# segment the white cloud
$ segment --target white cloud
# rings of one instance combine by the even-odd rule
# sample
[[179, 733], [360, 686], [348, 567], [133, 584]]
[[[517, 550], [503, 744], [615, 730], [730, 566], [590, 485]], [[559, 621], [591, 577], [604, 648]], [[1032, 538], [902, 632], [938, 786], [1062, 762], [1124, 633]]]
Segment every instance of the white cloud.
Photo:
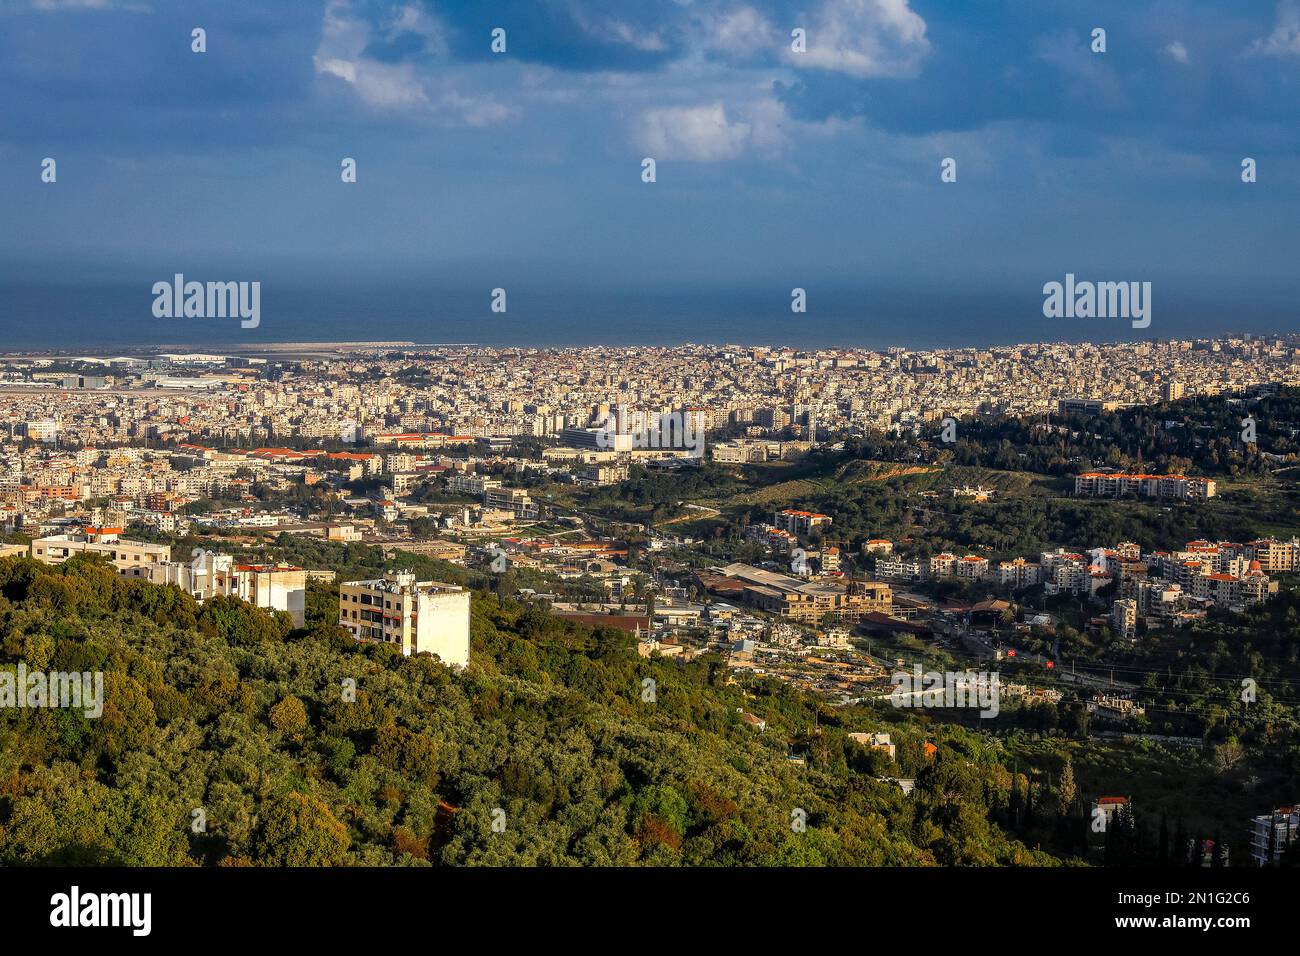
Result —
[[63, 9], [108, 9], [110, 0], [34, 0], [33, 4], [34, 8], [45, 11]]
[[660, 159], [712, 162], [734, 159], [740, 155], [751, 136], [751, 127], [748, 123], [729, 122], [723, 104], [652, 109], [641, 113], [638, 142], [647, 155]]
[[378, 63], [370, 60], [322, 59], [317, 56], [316, 65], [318, 73], [335, 76], [351, 84], [360, 99], [369, 106], [382, 109], [395, 109], [429, 104], [429, 99], [419, 79], [410, 66]]
[[1290, 55], [1300, 55], [1300, 9], [1293, 0], [1283, 0], [1278, 7], [1275, 27], [1270, 35], [1255, 41], [1251, 49], [1255, 52], [1267, 55], [1283, 56]]
[[750, 152], [766, 159], [777, 159], [790, 148], [792, 136], [824, 136], [839, 131], [843, 124], [808, 124], [790, 119], [782, 103], [775, 97], [770, 82], [757, 86], [731, 90], [728, 107], [721, 103], [651, 108], [639, 113], [634, 131], [635, 145], [647, 155], [659, 159], [705, 162], [719, 162], [737, 159]]
[[32, 0], [31, 5], [32, 9], [44, 12], [50, 12], [66, 10], [118, 10], [137, 13], [143, 13], [152, 12], [147, 4], [138, 0]]
[[1175, 40], [1164, 47], [1163, 52], [1178, 63], [1185, 64], [1189, 63], [1189, 56], [1186, 47], [1179, 41]]
[[582, 8], [576, 5], [571, 8], [571, 12], [577, 25], [589, 36], [605, 42], [619, 43], [644, 52], [661, 52], [667, 48], [661, 34], [656, 31], [640, 30], [624, 21], [608, 17], [594, 18], [588, 17]]
[[759, 12], [748, 6], [742, 6], [720, 17], [713, 22], [709, 45], [712, 50], [730, 57], [746, 57], [760, 51], [775, 49], [777, 38], [774, 28]]
[[[432, 115], [440, 119], [471, 126], [485, 126], [500, 122], [511, 114], [511, 110], [486, 95], [462, 93], [448, 87], [445, 73], [436, 83], [413, 63], [387, 63], [364, 56], [374, 31], [370, 23], [353, 14], [349, 0], [331, 0], [325, 10], [321, 43], [313, 59], [318, 75], [334, 77], [347, 83], [366, 106], [379, 110], [408, 110]], [[426, 39], [426, 52], [439, 53], [445, 51], [445, 36], [440, 24], [415, 6], [407, 5], [396, 10], [390, 20], [391, 30], [419, 32]]]
[[806, 53], [795, 53], [787, 48], [785, 57], [791, 64], [835, 71], [859, 77], [900, 76], [913, 74], [919, 62], [930, 50], [925, 21], [909, 7], [909, 0], [828, 0], [807, 28]]
[[491, 126], [504, 121], [513, 114], [513, 110], [488, 96], [466, 95], [454, 92], [448, 92], [441, 97], [437, 104], [446, 111], [457, 115], [464, 124], [473, 127]]

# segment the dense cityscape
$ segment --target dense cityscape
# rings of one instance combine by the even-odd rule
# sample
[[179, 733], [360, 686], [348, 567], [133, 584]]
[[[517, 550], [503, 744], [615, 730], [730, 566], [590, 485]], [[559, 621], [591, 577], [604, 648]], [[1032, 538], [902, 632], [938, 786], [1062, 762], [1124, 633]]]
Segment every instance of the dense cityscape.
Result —
[[293, 0], [2, 0], [0, 11], [0, 685], [0, 860], [8, 935], [246, 945], [406, 945], [406, 936], [481, 926], [502, 946], [674, 933], [682, 913], [726, 896], [728, 936], [743, 946], [782, 923], [802, 932], [903, 925], [924, 934], [942, 913], [978, 914], [1014, 943], [1150, 930], [1284, 933], [1300, 861], [1300, 340], [1294, 251], [1300, 204], [1300, 0], [965, 4], [944, 0]]
[[[1238, 688], [1201, 681], [1197, 694], [1132, 662], [1167, 636], [1220, 627], [1291, 596], [1300, 556], [1296, 511], [1240, 526], [1240, 535], [1178, 539], [1166, 517], [1176, 507], [1206, 531], [1241, 497], [1240, 478], [1273, 483], [1296, 466], [1300, 421], [1291, 417], [1290, 390], [1300, 384], [1300, 338], [1242, 336], [1216, 340], [925, 352], [708, 347], [551, 350], [424, 348], [407, 343], [249, 348], [229, 352], [141, 350], [119, 355], [12, 355], [0, 357], [5, 472], [0, 481], [5, 556], [53, 567], [104, 560], [121, 579], [177, 588], [203, 606], [233, 599], [285, 617], [288, 628], [328, 630], [463, 669], [474, 663], [470, 595], [487, 593], [629, 642], [641, 661], [724, 668], [724, 687], [786, 687], [843, 712], [933, 706], [961, 724], [961, 696], [897, 690], [909, 672], [969, 674], [986, 708], [1023, 727], [1050, 718], [1079, 740], [1138, 741], [1240, 762], [1242, 733], [1212, 716], [1211, 700]], [[1145, 457], [1058, 455], [1047, 476], [984, 431], [1009, 428], [1066, 452], [1103, 421], [1153, 410], [1178, 447], [1144, 460], [1193, 471], [1209, 413], [1259, 425], [1211, 475], [1173, 474], [1135, 467]], [[1226, 833], [1161, 834], [1163, 859], [1194, 857], [1215, 866], [1282, 862], [1300, 825], [1295, 805], [1261, 800]], [[1134, 540], [1095, 534], [1086, 520], [1032, 550], [959, 532], [952, 519], [998, 508], [1060, 503], [1143, 516]], [[846, 734], [847, 745], [887, 756], [876, 776], [912, 794], [920, 766], [896, 742], [916, 729], [878, 724]], [[1061, 794], [1047, 776], [1037, 786], [1099, 825], [1134, 825], [1131, 793]], [[836, 511], [837, 495], [868, 480], [894, 512], [868, 525]], [[1289, 711], [1293, 682], [1260, 676], [1270, 722]], [[785, 727], [780, 748], [790, 766], [807, 764], [814, 741]], [[767, 734], [771, 715], [758, 701], [736, 708], [740, 727]], [[1100, 863], [1116, 842], [1092, 839], [1058, 849]], [[933, 731], [911, 741], [922, 764], [940, 751]]]

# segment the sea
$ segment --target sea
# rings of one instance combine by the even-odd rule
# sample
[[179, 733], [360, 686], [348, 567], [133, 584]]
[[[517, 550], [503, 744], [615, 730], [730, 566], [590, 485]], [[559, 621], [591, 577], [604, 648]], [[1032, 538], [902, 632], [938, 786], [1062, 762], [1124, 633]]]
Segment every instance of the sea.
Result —
[[224, 346], [293, 342], [405, 341], [420, 344], [474, 344], [486, 346], [563, 347], [590, 345], [669, 346], [687, 343], [787, 346], [810, 349], [843, 347], [929, 349], [981, 347], [1039, 342], [1115, 342], [1141, 340], [1210, 338], [1242, 333], [1282, 334], [1300, 331], [1300, 310], [1290, 294], [1263, 295], [1253, 290], [1191, 291], [1154, 287], [1151, 326], [1135, 330], [1127, 319], [1045, 318], [1040, 288], [947, 290], [914, 285], [808, 285], [805, 313], [792, 312], [789, 283], [750, 283], [738, 288], [717, 287], [676, 289], [560, 288], [539, 282], [506, 286], [505, 313], [491, 310], [492, 288], [484, 283], [374, 283], [318, 285], [261, 279], [260, 325], [244, 329], [237, 318], [155, 318], [150, 283], [0, 282], [0, 352], [167, 346]]

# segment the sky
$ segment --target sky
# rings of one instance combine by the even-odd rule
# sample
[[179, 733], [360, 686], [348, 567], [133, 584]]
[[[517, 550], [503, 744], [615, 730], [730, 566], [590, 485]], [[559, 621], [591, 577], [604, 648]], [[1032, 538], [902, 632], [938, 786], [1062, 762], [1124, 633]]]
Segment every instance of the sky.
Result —
[[[373, 0], [0, 0], [0, 282], [69, 284], [153, 281], [180, 272], [201, 279], [272, 278], [315, 289], [372, 285], [419, 288], [520, 286], [628, 293], [805, 288], [849, 296], [883, 290], [948, 309], [964, 295], [1020, 302], [1069, 272], [1100, 280], [1151, 280], [1160, 300], [1212, 303], [1231, 329], [1265, 313], [1271, 327], [1295, 322], [1300, 208], [1300, 2], [966, 0], [489, 0], [392, 3]], [[57, 183], [41, 182], [41, 161], [56, 159]], [[357, 160], [357, 182], [341, 181], [343, 158]], [[1241, 162], [1255, 159], [1258, 181], [1243, 184]], [[206, 53], [191, 51], [194, 28], [206, 30]], [[956, 160], [956, 182], [940, 181], [944, 159]], [[645, 157], [655, 159], [656, 182], [641, 181]], [[1094, 29], [1105, 29], [1105, 53], [1092, 50]], [[505, 31], [505, 53], [490, 49], [496, 28]], [[792, 30], [803, 30], [805, 49], [793, 50]]]

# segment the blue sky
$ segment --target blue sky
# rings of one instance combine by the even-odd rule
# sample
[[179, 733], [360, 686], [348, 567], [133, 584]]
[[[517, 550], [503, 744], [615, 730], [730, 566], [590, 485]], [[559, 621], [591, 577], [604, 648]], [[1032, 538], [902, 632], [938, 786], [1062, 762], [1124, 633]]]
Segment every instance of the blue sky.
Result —
[[[315, 281], [542, 283], [556, 287], [680, 288], [757, 283], [991, 294], [1036, 287], [1065, 273], [1234, 290], [1226, 300], [1249, 312], [1254, 292], [1271, 302], [1295, 303], [1300, 202], [1300, 5], [1296, 2], [1116, 2], [881, 0], [522, 0], [507, 2], [0, 0], [0, 277], [77, 282], [187, 272], [224, 278], [281, 273]], [[340, 183], [342, 157], [357, 158], [359, 182]], [[40, 161], [58, 160], [58, 184], [40, 183]], [[940, 183], [942, 158], [958, 160], [958, 182]], [[207, 53], [190, 52], [191, 28], [207, 29]], [[1240, 161], [1256, 158], [1259, 182], [1241, 183]], [[641, 159], [656, 158], [658, 183], [641, 183]], [[492, 28], [506, 29], [506, 54], [489, 51]], [[1092, 28], [1106, 29], [1107, 52], [1090, 52]], [[806, 52], [791, 51], [791, 29], [806, 30]]]

